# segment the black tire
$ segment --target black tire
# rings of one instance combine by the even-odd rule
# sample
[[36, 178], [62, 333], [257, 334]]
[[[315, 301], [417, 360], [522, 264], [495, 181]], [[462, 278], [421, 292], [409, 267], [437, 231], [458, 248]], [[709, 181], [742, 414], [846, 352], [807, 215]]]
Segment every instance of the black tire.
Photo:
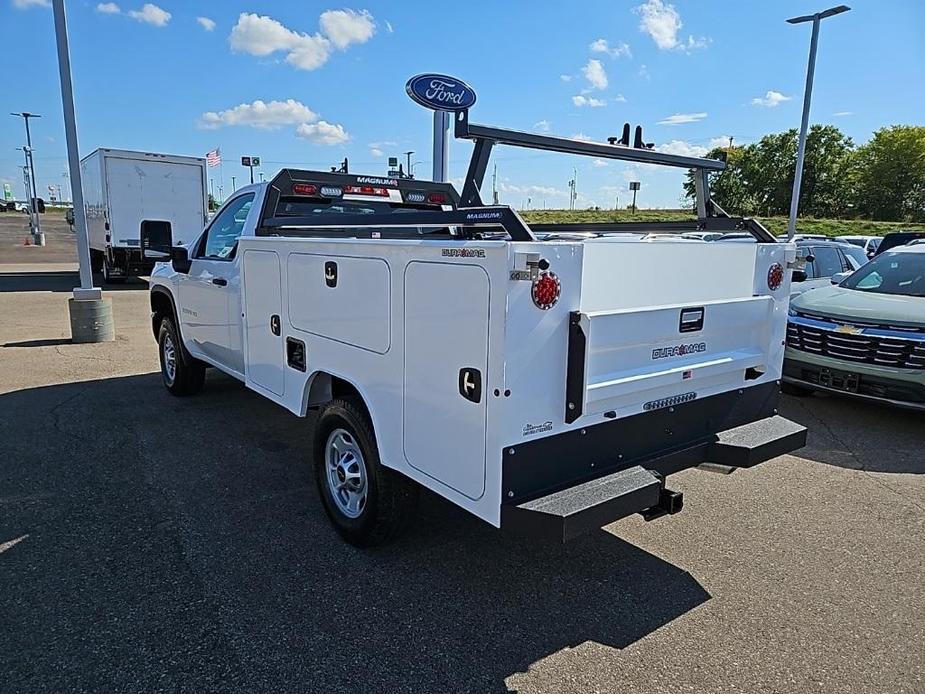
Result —
[[111, 266], [107, 258], [104, 255], [101, 268], [101, 285], [114, 284], [124, 284], [126, 280], [126, 276], [112, 277], [110, 274], [110, 270]]
[[812, 395], [814, 391], [811, 389], [807, 388], [791, 383], [783, 381], [781, 384], [781, 393], [795, 397], [807, 397]]
[[200, 392], [203, 388], [205, 376], [205, 364], [185, 354], [178, 332], [175, 327], [172, 318], [164, 317], [160, 324], [158, 342], [162, 378], [166, 387], [171, 394], [178, 396], [187, 396]]
[[[323, 407], [316, 422], [314, 444], [314, 462], [316, 483], [326, 512], [337, 532], [347, 542], [358, 547], [367, 547], [382, 544], [396, 537], [407, 528], [415, 514], [420, 489], [413, 481], [381, 464], [372, 425], [363, 405], [351, 399], [337, 399]], [[332, 438], [338, 435], [344, 431], [360, 454], [359, 458], [346, 456], [339, 458], [341, 464], [345, 460], [352, 461], [355, 473], [362, 467], [365, 478], [365, 500], [356, 509], [357, 515], [352, 517], [345, 511], [343, 498], [336, 500], [334, 487], [338, 466], [338, 455], [332, 447], [330, 459], [328, 453]]]

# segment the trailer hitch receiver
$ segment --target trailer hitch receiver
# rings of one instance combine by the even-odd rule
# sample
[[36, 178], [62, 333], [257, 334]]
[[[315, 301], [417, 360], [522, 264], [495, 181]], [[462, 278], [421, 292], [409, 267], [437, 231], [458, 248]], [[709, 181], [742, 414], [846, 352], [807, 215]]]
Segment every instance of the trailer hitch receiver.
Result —
[[683, 493], [670, 490], [664, 486], [664, 478], [653, 471], [654, 475], [659, 478], [662, 483], [657, 504], [640, 512], [646, 522], [651, 521], [666, 515], [672, 515], [680, 512], [683, 508]]

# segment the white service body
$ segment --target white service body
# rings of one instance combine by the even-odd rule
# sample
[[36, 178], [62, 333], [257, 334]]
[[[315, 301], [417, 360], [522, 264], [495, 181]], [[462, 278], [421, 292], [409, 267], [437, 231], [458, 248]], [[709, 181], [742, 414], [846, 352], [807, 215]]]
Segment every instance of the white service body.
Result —
[[[790, 271], [776, 290], [769, 290], [767, 275], [773, 263], [788, 268], [796, 256], [793, 243], [704, 243], [603, 238], [580, 241], [540, 241], [285, 237], [254, 235], [267, 185], [259, 183], [236, 192], [255, 196], [233, 257], [224, 259], [193, 258], [189, 274], [175, 273], [168, 264], [158, 265], [150, 281], [172, 295], [185, 347], [191, 355], [245, 382], [250, 388], [300, 416], [329, 397], [330, 376], [346, 380], [360, 393], [371, 417], [382, 462], [497, 527], [501, 524], [503, 454], [525, 443], [646, 412], [654, 404], [693, 392], [698, 399], [780, 380], [790, 291]], [[570, 316], [575, 313], [587, 338], [579, 418], [567, 423], [566, 386]], [[561, 295], [555, 306], [543, 311], [532, 302], [531, 281], [515, 276], [539, 253], [560, 281]], [[690, 307], [704, 309], [703, 327], [695, 335], [678, 337], [679, 312]], [[477, 403], [460, 396], [461, 368], [480, 371], [483, 395]], [[308, 365], [304, 372], [287, 366], [287, 337], [304, 342]], [[337, 263], [337, 286], [325, 283], [326, 263]], [[267, 329], [271, 315], [281, 316], [281, 336]]]

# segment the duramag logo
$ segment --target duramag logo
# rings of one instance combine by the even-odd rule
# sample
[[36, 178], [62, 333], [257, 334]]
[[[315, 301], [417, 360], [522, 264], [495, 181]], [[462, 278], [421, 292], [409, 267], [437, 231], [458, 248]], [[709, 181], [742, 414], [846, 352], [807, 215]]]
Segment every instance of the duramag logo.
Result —
[[695, 353], [705, 352], [707, 348], [706, 342], [699, 342], [652, 349], [652, 359], [654, 360], [679, 356], [683, 356]]

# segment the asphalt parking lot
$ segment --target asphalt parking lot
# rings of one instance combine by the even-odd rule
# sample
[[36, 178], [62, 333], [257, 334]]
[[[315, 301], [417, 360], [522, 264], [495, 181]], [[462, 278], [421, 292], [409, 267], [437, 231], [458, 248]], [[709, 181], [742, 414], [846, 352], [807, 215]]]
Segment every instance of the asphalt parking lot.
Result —
[[809, 445], [798, 453], [725, 477], [692, 469], [672, 479], [685, 496], [684, 513], [649, 523], [629, 518], [564, 546], [537, 544], [506, 536], [432, 495], [425, 495], [413, 530], [391, 546], [361, 552], [342, 543], [326, 521], [309, 471], [312, 421], [296, 418], [227, 377], [210, 372], [204, 393], [184, 400], [169, 396], [160, 381], [144, 282], [136, 281], [113, 293], [117, 341], [98, 345], [70, 345], [66, 300], [76, 278], [70, 232], [50, 220], [46, 249], [22, 247], [24, 217], [0, 214], [0, 668], [3, 692], [78, 691], [615, 692], [925, 692], [925, 416], [827, 397], [783, 400], [781, 413], [810, 427]]

